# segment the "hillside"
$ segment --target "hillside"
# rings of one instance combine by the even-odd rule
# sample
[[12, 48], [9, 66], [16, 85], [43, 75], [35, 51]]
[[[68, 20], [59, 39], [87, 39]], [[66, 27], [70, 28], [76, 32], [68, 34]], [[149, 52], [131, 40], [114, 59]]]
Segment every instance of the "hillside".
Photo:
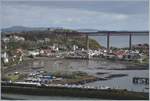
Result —
[[[32, 31], [22, 32], [18, 32], [10, 33], [10, 35], [15, 35], [19, 36], [24, 37], [26, 41], [22, 42], [10, 42], [8, 43], [8, 47], [11, 49], [19, 48], [20, 47], [26, 49], [34, 48], [38, 48], [45, 47], [49, 45], [53, 45], [54, 43], [62, 46], [67, 46], [67, 49], [71, 49], [73, 45], [78, 45], [79, 48], [86, 48], [86, 40], [85, 35], [82, 35], [84, 34], [73, 30], [63, 29], [56, 29], [54, 30], [38, 31]], [[89, 37], [89, 48], [93, 49], [97, 49], [101, 47], [97, 41], [93, 39], [90, 39]]]

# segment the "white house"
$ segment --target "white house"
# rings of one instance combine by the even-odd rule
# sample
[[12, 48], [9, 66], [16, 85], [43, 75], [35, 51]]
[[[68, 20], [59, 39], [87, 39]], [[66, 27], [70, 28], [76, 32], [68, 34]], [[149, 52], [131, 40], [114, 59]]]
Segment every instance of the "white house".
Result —
[[36, 56], [40, 54], [40, 52], [36, 50], [31, 50], [33, 51], [28, 51], [28, 55], [31, 56]]
[[8, 43], [10, 39], [7, 37], [3, 38], [2, 37], [2, 41], [6, 43], [7, 41]]
[[125, 56], [125, 60], [138, 60], [142, 58], [142, 57], [139, 53], [131, 52], [129, 54], [128, 52]]
[[4, 63], [9, 63], [9, 59], [8, 58], [4, 58]]
[[25, 41], [25, 38], [23, 37], [18, 36], [14, 35], [15, 36], [10, 37], [16, 41]]
[[9, 62], [8, 55], [5, 51], [2, 55], [1, 53], [1, 56], [3, 60], [4, 63], [8, 63]]
[[74, 51], [79, 48], [78, 47], [77, 45], [73, 45], [73, 51]]

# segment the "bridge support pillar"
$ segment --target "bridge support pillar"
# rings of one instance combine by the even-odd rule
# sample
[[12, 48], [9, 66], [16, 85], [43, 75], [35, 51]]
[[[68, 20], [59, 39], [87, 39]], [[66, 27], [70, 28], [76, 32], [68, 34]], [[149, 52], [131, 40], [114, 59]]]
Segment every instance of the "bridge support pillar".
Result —
[[107, 36], [107, 53], [111, 52], [110, 51], [110, 33], [108, 33]]
[[132, 36], [133, 35], [129, 34], [129, 50], [132, 50]]
[[88, 35], [86, 35], [86, 49], [88, 52], [89, 48], [89, 44]]
[[90, 57], [88, 53], [89, 49], [89, 42], [88, 35], [86, 35], [86, 44], [87, 56], [88, 60]]

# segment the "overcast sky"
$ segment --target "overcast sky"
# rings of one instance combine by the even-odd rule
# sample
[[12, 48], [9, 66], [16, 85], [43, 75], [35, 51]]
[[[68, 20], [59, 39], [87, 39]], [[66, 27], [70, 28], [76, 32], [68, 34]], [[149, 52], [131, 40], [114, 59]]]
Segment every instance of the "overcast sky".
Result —
[[134, 1], [108, 1], [110, 0], [104, 1], [52, 1], [25, 1], [21, 0], [21, 2], [17, 1], [13, 1], [13, 0], [9, 1], [5, 0], [7, 1], [2, 1], [2, 27], [4, 28], [13, 26], [17, 26], [38, 27], [61, 27], [77, 29], [79, 28], [88, 29], [110, 30], [148, 30], [148, 0]]

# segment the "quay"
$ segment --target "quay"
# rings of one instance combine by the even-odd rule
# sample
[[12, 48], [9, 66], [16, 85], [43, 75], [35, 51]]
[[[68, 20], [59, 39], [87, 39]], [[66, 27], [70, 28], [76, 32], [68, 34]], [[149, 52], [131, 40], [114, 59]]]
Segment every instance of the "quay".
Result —
[[71, 88], [59, 86], [38, 86], [32, 85], [18, 84], [16, 85], [12, 83], [7, 84], [3, 84], [2, 82], [2, 87], [1, 89], [3, 93], [23, 94], [30, 95], [38, 95], [42, 96], [46, 95], [47, 96], [66, 96], [79, 97], [96, 98], [104, 99], [121, 100], [148, 100], [149, 98], [149, 94], [147, 93], [141, 92], [137, 92], [129, 91], [122, 89], [97, 89], [85, 88], [81, 88], [71, 87]]
[[66, 56], [65, 59], [88, 59], [86, 60], [90, 59], [88, 57], [78, 56]]
[[136, 84], [149, 84], [149, 78], [143, 77], [134, 77], [133, 79], [133, 83]]

